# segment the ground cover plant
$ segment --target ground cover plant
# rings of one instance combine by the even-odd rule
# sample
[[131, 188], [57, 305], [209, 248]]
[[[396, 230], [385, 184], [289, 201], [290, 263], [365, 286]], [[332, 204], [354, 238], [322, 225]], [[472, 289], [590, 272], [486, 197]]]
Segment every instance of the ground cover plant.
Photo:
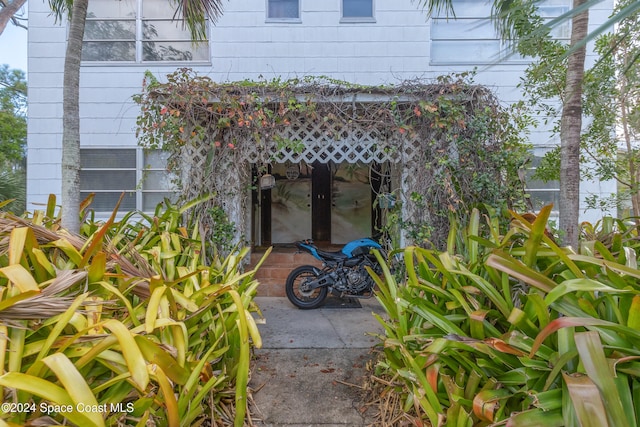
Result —
[[637, 426], [640, 415], [640, 273], [636, 259], [637, 236], [634, 225], [627, 227], [623, 221], [608, 219], [596, 225], [584, 224], [581, 253], [557, 245], [546, 229], [550, 206], [528, 220], [514, 212], [509, 229], [502, 232], [495, 215], [482, 215], [475, 209], [465, 228], [453, 226], [444, 252], [411, 247], [403, 250], [407, 273], [397, 279], [387, 268], [377, 296], [389, 318], [378, 317], [386, 332], [381, 337], [383, 356], [373, 378], [385, 383], [380, 399], [398, 401], [398, 411], [386, 411], [380, 425], [481, 426]]
[[55, 212], [55, 200], [51, 199], [46, 209], [22, 219], [6, 213], [0, 215], [0, 389], [0, 425], [48, 425], [66, 423], [83, 426], [126, 425], [148, 426], [243, 425], [246, 419], [247, 387], [251, 346], [261, 346], [260, 336], [250, 312], [258, 309], [253, 302], [257, 284], [253, 277], [255, 270], [241, 272], [240, 265], [248, 250], [240, 249], [225, 258], [209, 258], [211, 243], [201, 239], [198, 219], [188, 215], [189, 209], [197, 201], [178, 207], [166, 201], [151, 215], [128, 213], [118, 221], [115, 214], [106, 222], [92, 221], [90, 213], [82, 224], [81, 235], [73, 235], [60, 228]]

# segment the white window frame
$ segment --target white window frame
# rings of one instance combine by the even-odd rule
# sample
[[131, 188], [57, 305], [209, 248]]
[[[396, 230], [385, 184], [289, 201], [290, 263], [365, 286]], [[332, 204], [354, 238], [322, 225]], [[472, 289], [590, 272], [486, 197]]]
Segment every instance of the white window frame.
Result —
[[[153, 210], [148, 209], [144, 209], [144, 198], [145, 194], [160, 193], [164, 194], [172, 190], [157, 189], [153, 190], [145, 188], [144, 181], [146, 174], [151, 171], [162, 171], [168, 173], [165, 167], [150, 168], [146, 163], [145, 154], [146, 150], [140, 147], [121, 147], [93, 146], [91, 147], [82, 147], [80, 152], [94, 150], [125, 150], [129, 151], [136, 156], [135, 163], [135, 169], [130, 167], [103, 167], [81, 168], [81, 171], [103, 171], [107, 172], [126, 171], [131, 171], [135, 170], [135, 182], [131, 182], [132, 188], [120, 190], [107, 190], [85, 189], [81, 190], [81, 200], [91, 193], [133, 193], [135, 198], [135, 210], [147, 213], [153, 213]], [[110, 215], [112, 211], [94, 209], [98, 217], [106, 217]], [[174, 195], [177, 197], [178, 193], [174, 191]], [[120, 215], [125, 212], [121, 209]], [[155, 209], [155, 205], [149, 208]]]
[[[549, 192], [558, 193], [557, 199], [559, 200], [560, 188], [560, 184], [558, 180], [553, 180], [548, 182], [549, 187], [547, 188], [537, 188], [529, 186], [529, 182], [525, 182], [525, 193], [530, 195], [530, 197], [537, 193]], [[542, 159], [546, 151], [550, 149], [549, 147], [537, 147], [532, 150], [532, 154], [535, 158]], [[527, 169], [528, 172], [535, 172], [536, 166], [532, 163]], [[558, 203], [554, 203], [553, 212], [557, 212], [559, 208]], [[534, 210], [539, 210], [542, 206], [533, 205], [533, 201], [532, 203]], [[553, 200], [544, 202], [546, 205]], [[553, 186], [549, 184], [557, 184], [557, 186]]]
[[[430, 65], [462, 65], [485, 64], [490, 64], [504, 59], [503, 54], [509, 46], [497, 36], [489, 38], [480, 38], [471, 36], [468, 38], [433, 38], [434, 28], [436, 21], [440, 21], [445, 22], [454, 20], [454, 18], [433, 17], [431, 20], [431, 40]], [[465, 55], [460, 59], [434, 59], [434, 43], [441, 42], [466, 43], [472, 41], [484, 41], [493, 42], [498, 44], [497, 56], [494, 58], [477, 60]], [[476, 17], [455, 18], [455, 22], [476, 21], [480, 24], [484, 20], [490, 21], [490, 16], [483, 17], [479, 16]]]
[[[486, 16], [467, 16], [458, 18], [448, 17], [444, 14], [431, 17], [430, 40], [430, 65], [438, 66], [441, 65], [457, 65], [494, 64], [498, 62], [502, 64], [525, 64], [530, 62], [530, 59], [521, 57], [513, 52], [509, 45], [509, 41], [501, 40], [497, 34], [491, 38], [480, 38], [474, 37], [472, 33], [468, 38], [433, 38], [435, 21], [476, 21], [481, 22], [485, 20], [490, 21], [491, 17], [490, 3], [487, 3], [488, 10]], [[470, 41], [477, 41], [482, 40], [491, 41], [499, 43], [498, 51], [495, 57], [476, 60], [468, 57], [464, 57], [459, 59], [434, 59], [434, 43], [451, 41], [449, 42], [464, 43]], [[565, 6], [559, 5], [548, 5], [552, 7], [558, 7], [566, 9], [562, 12], [570, 11], [571, 5], [568, 0], [565, 0]], [[537, 6], [542, 9], [546, 7], [542, 2]], [[551, 20], [555, 17], [545, 17], [546, 22]], [[558, 40], [568, 40], [568, 38], [555, 38]], [[565, 23], [563, 26], [569, 24]]]
[[375, 5], [376, 0], [371, 0], [372, 11], [372, 15], [369, 17], [364, 16], [362, 17], [344, 17], [344, 0], [340, 0], [340, 17], [341, 15], [340, 23], [376, 23], [375, 15], [376, 7], [376, 3]]
[[265, 13], [266, 17], [265, 22], [268, 23], [302, 23], [302, 15], [301, 0], [297, 0], [298, 4], [298, 17], [295, 18], [291, 17], [269, 17], [269, 5], [271, 0], [265, 0]]
[[[135, 20], [135, 61], [123, 60], [116, 60], [112, 61], [106, 60], [82, 60], [82, 65], [111, 65], [120, 66], [124, 64], [129, 65], [141, 65], [145, 66], [152, 65], [178, 65], [183, 64], [194, 65], [207, 65], [211, 63], [210, 34], [210, 27], [208, 18], [206, 21], [206, 39], [198, 42], [206, 44], [207, 59], [173, 61], [169, 60], [151, 61], [143, 61], [143, 42], [148, 41], [143, 39], [143, 27], [145, 22], [160, 21], [164, 19], [154, 18], [143, 18], [143, 0], [132, 0], [136, 2], [136, 16], [128, 20]], [[107, 21], [111, 19], [107, 18], [87, 18], [87, 22], [96, 21]], [[105, 39], [94, 41], [107, 43], [111, 40]], [[192, 40], [173, 40], [179, 42], [190, 41]], [[169, 20], [173, 17], [167, 17], [166, 20]], [[176, 24], [179, 25], [179, 21], [175, 20]], [[83, 40], [91, 42], [95, 40]], [[166, 42], [171, 40], [162, 40]]]

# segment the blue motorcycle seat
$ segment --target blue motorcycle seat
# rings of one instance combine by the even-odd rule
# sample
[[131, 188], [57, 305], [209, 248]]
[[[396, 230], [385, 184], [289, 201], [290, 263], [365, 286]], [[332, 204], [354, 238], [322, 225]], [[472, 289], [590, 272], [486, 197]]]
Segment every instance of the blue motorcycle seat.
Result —
[[317, 252], [319, 256], [326, 259], [333, 260], [337, 261], [342, 260], [349, 258], [348, 256], [341, 251], [325, 251], [317, 248]]

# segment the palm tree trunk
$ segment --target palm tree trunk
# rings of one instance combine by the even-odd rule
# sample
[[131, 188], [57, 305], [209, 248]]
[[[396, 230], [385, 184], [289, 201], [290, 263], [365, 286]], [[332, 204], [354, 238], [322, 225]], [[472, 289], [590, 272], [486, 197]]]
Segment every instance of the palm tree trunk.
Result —
[[[586, 45], [572, 51], [568, 59], [565, 92], [565, 100], [562, 113], [560, 134], [561, 138], [561, 152], [559, 226], [565, 232], [564, 243], [578, 250], [579, 230], [578, 222], [580, 199], [580, 142], [582, 123], [582, 89], [586, 52]], [[588, 33], [588, 11], [576, 15], [572, 18], [571, 47], [575, 45], [586, 37]], [[586, 0], [573, 0], [573, 8], [580, 7]]]
[[79, 105], [80, 71], [83, 38], [87, 12], [88, 0], [75, 0], [72, 7], [64, 69], [63, 86], [63, 129], [62, 152], [62, 187], [61, 191], [62, 213], [61, 218], [63, 227], [72, 232], [78, 232], [80, 227], [79, 214], [80, 192], [80, 128]]
[[[640, 197], [639, 178], [640, 172], [637, 167], [632, 142], [632, 137], [630, 132], [629, 113], [631, 113], [627, 100], [630, 95], [629, 82], [626, 73], [621, 73], [618, 77], [620, 86], [619, 95], [620, 123], [626, 148], [627, 162], [629, 174], [629, 188], [631, 196], [632, 208], [631, 216], [635, 218], [636, 228], [640, 234]], [[626, 70], [629, 64], [630, 55], [626, 45], [626, 40], [619, 42], [619, 57]]]

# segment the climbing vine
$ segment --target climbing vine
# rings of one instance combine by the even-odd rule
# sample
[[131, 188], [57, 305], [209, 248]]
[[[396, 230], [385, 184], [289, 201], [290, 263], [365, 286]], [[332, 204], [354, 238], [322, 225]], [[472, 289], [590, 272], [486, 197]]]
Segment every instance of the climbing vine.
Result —
[[480, 204], [501, 208], [522, 202], [523, 187], [517, 175], [527, 156], [527, 147], [521, 139], [521, 131], [527, 124], [525, 117], [505, 109], [488, 88], [473, 84], [471, 75], [443, 76], [428, 84], [422, 81], [406, 81], [394, 86], [362, 86], [322, 77], [282, 80], [217, 83], [188, 69], [179, 69], [161, 83], [150, 74], [146, 76], [142, 93], [134, 98], [142, 109], [137, 121], [137, 134], [143, 147], [169, 151], [169, 167], [174, 173], [183, 198], [191, 198], [210, 191], [216, 194], [213, 203], [223, 208], [238, 227], [236, 238], [246, 238], [247, 188], [252, 185], [250, 162], [259, 168], [279, 160], [278, 153], [303, 151], [305, 144], [292, 130], [307, 129], [310, 137], [320, 133], [325, 137], [342, 140], [352, 137], [356, 129], [376, 129], [376, 150], [390, 154], [402, 172], [402, 194], [397, 194], [402, 215], [391, 216], [415, 243], [439, 245], [446, 239], [450, 215], [465, 217], [470, 207]]

